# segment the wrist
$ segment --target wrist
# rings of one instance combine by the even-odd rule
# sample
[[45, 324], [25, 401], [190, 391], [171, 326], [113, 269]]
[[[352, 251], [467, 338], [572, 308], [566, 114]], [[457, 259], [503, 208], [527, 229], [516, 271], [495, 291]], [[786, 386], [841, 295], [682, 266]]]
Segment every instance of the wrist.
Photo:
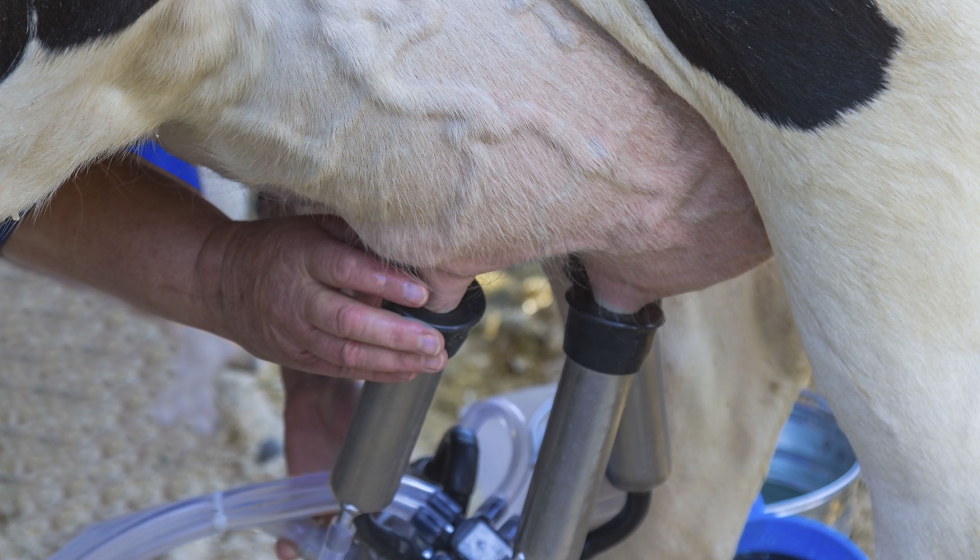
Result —
[[235, 257], [236, 243], [243, 223], [229, 220], [215, 225], [202, 244], [197, 256], [194, 267], [193, 293], [195, 302], [191, 325], [223, 337], [232, 339], [230, 327], [234, 320], [229, 317], [231, 310], [226, 303], [228, 292], [234, 290], [234, 286], [228, 285], [225, 281], [227, 271]]

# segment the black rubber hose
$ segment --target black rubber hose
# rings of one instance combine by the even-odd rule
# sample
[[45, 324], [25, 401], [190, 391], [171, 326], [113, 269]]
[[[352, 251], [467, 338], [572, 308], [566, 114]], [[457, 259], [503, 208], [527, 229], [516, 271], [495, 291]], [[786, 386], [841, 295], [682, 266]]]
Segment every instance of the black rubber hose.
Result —
[[385, 560], [424, 560], [423, 555], [410, 541], [381, 526], [368, 514], [361, 514], [354, 519], [354, 524], [357, 530], [357, 538], [380, 557]]
[[582, 560], [588, 560], [620, 543], [636, 530], [644, 520], [650, 507], [652, 491], [637, 493], [627, 493], [626, 502], [621, 511], [612, 519], [588, 533], [581, 557]]

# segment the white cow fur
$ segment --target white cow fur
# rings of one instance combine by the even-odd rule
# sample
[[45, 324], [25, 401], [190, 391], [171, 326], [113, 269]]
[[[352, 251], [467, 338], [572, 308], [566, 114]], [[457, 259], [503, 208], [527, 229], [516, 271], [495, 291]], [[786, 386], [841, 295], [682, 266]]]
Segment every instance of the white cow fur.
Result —
[[[328, 205], [346, 218], [373, 249], [388, 257], [417, 265], [433, 265], [468, 257], [501, 265], [574, 250], [636, 255], [674, 245], [683, 234], [660, 226], [668, 215], [690, 211], [662, 194], [699, 181], [711, 186], [700, 190], [702, 197], [728, 197], [737, 176], [728, 156], [694, 112], [569, 5], [542, 3], [515, 6], [504, 3], [377, 2], [269, 0], [233, 6], [231, 0], [207, 3], [207, 12], [181, 0], [164, 0], [114, 42], [53, 58], [35, 48], [0, 89], [13, 102], [0, 105], [0, 118], [39, 134], [0, 138], [13, 149], [0, 155], [0, 212], [14, 212], [47, 192], [74, 167], [108, 148], [114, 149], [159, 127], [168, 148], [244, 182], [288, 189]], [[681, 241], [722, 249], [733, 228], [723, 228], [711, 238]], [[747, 190], [744, 207], [727, 222], [740, 225], [756, 212]], [[642, 275], [645, 280], [663, 274], [656, 268]], [[39, 83], [50, 84], [51, 92], [41, 96]], [[35, 99], [30, 111], [16, 101]], [[691, 288], [714, 283], [697, 278]], [[486, 220], [488, 203], [493, 205], [493, 220]], [[719, 270], [715, 282], [733, 273]]]
[[[46, 196], [79, 165], [160, 129], [169, 146], [236, 179], [291, 190], [334, 207], [383, 255], [416, 264], [439, 264], [463, 257], [500, 264], [577, 249], [603, 253], [612, 268], [642, 267], [641, 256], [671, 232], [658, 231], [655, 218], [679, 209], [664, 208], [656, 193], [672, 187], [649, 181], [730, 181], [726, 155], [686, 107], [565, 4], [527, 1], [469, 3], [266, 0], [163, 0], [134, 25], [111, 40], [53, 57], [32, 43], [24, 62], [0, 87], [0, 216], [15, 212]], [[970, 2], [879, 0], [883, 12], [903, 30], [902, 43], [890, 71], [890, 88], [872, 103], [815, 134], [781, 130], [753, 115], [727, 90], [683, 60], [639, 0], [572, 0], [706, 118], [742, 171], [763, 215], [816, 378], [854, 444], [872, 492], [879, 558], [971, 557], [977, 547], [980, 447], [972, 374], [978, 365], [978, 275], [980, 243], [970, 227], [980, 208], [974, 163], [980, 156], [980, 115], [973, 97], [980, 87], [980, 6]], [[667, 129], [644, 129], [660, 121]]]
[[980, 211], [980, 106], [975, 95], [980, 82], [980, 6], [975, 3], [878, 0], [883, 13], [903, 31], [903, 39], [889, 74], [890, 88], [870, 105], [847, 116], [841, 124], [813, 134], [781, 130], [755, 116], [709, 76], [685, 63], [639, 0], [573, 0], [706, 117], [740, 166], [763, 214], [814, 374], [854, 445], [871, 492], [875, 516], [876, 550], [879, 558], [975, 557], [980, 543], [980, 477], [976, 477], [980, 459], [980, 409], [972, 385], [980, 365], [980, 239], [975, 228]]

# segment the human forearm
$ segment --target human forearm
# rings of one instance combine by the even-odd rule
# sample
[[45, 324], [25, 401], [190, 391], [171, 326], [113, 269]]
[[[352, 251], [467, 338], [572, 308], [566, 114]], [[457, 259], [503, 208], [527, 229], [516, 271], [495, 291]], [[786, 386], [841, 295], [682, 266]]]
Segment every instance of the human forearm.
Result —
[[14, 263], [40, 272], [85, 284], [116, 296], [148, 311], [176, 321], [213, 331], [218, 330], [204, 310], [205, 289], [195, 271], [200, 251], [208, 237], [220, 225], [229, 222], [227, 218], [191, 189], [157, 171], [134, 156], [121, 155], [87, 167], [59, 189], [50, 203], [31, 212], [3, 247], [3, 256]]
[[161, 316], [215, 333], [238, 343], [258, 357], [305, 372], [373, 380], [408, 379], [420, 372], [441, 370], [447, 360], [440, 335], [434, 330], [343, 294], [344, 289], [414, 307], [426, 303], [429, 291], [411, 276], [344, 242], [346, 223], [326, 216], [291, 217], [253, 222], [233, 222], [191, 190], [128, 155], [89, 167], [59, 189], [50, 204], [28, 214], [2, 250], [9, 260], [35, 270], [92, 286]]

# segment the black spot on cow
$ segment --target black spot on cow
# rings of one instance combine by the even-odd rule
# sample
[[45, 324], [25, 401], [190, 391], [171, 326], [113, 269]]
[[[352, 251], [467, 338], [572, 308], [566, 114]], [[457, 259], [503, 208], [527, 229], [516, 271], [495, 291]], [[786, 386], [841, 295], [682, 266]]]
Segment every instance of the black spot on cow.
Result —
[[0, 83], [7, 77], [17, 65], [22, 57], [29, 38], [29, 11], [27, 2], [18, 0], [0, 0]]
[[59, 52], [123, 31], [160, 0], [0, 0], [0, 81], [13, 71], [22, 57], [32, 33], [48, 49]]
[[729, 88], [758, 115], [782, 126], [809, 130], [836, 122], [843, 113], [866, 104], [887, 87], [887, 66], [899, 43], [900, 31], [886, 19], [872, 0], [645, 0], [666, 35], [693, 65], [704, 70]]
[[123, 31], [160, 0], [35, 0], [37, 15], [37, 36], [43, 45], [53, 50], [63, 50]]

